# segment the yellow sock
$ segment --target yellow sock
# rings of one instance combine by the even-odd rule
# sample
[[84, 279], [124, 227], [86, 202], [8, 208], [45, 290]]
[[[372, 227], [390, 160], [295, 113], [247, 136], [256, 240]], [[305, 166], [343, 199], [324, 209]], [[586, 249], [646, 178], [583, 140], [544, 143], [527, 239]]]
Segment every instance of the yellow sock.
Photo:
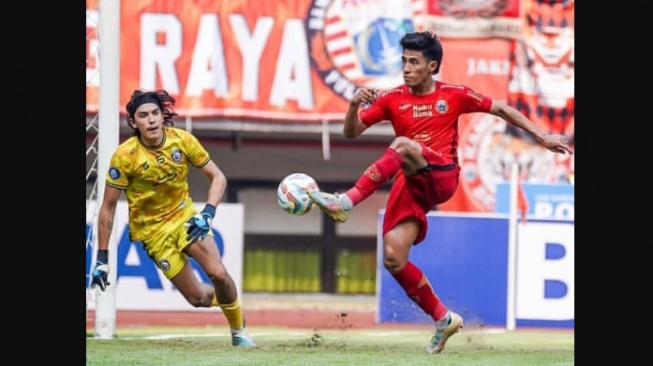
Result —
[[210, 306], [211, 307], [217, 307], [221, 305], [219, 303], [216, 296], [214, 295], [211, 301]]
[[239, 299], [236, 299], [233, 303], [229, 304], [219, 304], [231, 328], [235, 329], [239, 329], [244, 327], [243, 315]]

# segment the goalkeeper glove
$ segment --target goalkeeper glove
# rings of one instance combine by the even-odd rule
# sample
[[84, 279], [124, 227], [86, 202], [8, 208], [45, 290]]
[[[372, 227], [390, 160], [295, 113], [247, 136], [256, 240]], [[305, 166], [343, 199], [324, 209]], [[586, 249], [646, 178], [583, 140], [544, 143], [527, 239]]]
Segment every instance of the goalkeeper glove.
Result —
[[108, 250], [98, 250], [96, 265], [92, 273], [92, 277], [91, 288], [95, 288], [96, 284], [99, 287], [101, 291], [105, 291], [106, 287], [109, 285], [108, 278], [109, 267], [108, 262]]
[[191, 242], [198, 240], [203, 240], [207, 236], [209, 231], [211, 227], [211, 222], [215, 214], [216, 207], [210, 204], [206, 204], [202, 212], [196, 214], [188, 220], [185, 224], [187, 228], [187, 235], [186, 239]]

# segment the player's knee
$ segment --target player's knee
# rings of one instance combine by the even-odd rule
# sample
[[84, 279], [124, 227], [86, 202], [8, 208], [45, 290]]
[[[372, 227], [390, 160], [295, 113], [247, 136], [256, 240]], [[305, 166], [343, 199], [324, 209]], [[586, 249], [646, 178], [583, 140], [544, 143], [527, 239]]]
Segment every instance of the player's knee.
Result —
[[229, 276], [224, 266], [220, 266], [206, 273], [211, 282], [215, 284], [219, 284], [223, 283], [228, 280]]
[[396, 272], [396, 271], [402, 267], [405, 262], [402, 263], [402, 260], [390, 250], [390, 251], [386, 250], [385, 255], [384, 253], [383, 264], [385, 269], [392, 273]]
[[410, 148], [412, 140], [407, 137], [401, 136], [399, 136], [394, 139], [390, 145], [390, 148], [397, 150], [398, 154], [403, 154], [406, 150]]
[[383, 264], [385, 269], [392, 273], [393, 273], [400, 269], [406, 264], [407, 260], [406, 254], [393, 245], [388, 244], [384, 245], [383, 258]]
[[401, 156], [404, 163], [410, 163], [418, 160], [421, 155], [421, 145], [418, 143], [408, 138], [402, 136], [395, 138], [390, 146], [390, 148], [394, 149]]
[[214, 306], [213, 301], [215, 294], [214, 286], [203, 282], [199, 282], [192, 286], [179, 287], [178, 289], [182, 292], [184, 297], [190, 305], [197, 308], [202, 308]]
[[189, 304], [194, 307], [196, 308], [205, 307], [200, 299], [189, 299]]
[[386, 256], [383, 261], [384, 268], [391, 273], [395, 272], [402, 267], [402, 263], [396, 258], [392, 257], [388, 258]]
[[195, 307], [196, 308], [201, 308], [210, 307], [211, 304], [212, 296], [208, 296], [208, 294], [204, 293], [199, 293], [194, 296], [191, 296], [187, 298], [187, 300], [191, 306]]

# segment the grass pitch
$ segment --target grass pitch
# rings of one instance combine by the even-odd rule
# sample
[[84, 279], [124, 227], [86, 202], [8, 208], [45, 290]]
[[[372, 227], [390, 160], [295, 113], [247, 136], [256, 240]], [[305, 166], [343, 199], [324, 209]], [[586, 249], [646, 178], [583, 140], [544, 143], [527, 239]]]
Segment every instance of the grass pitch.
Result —
[[224, 328], [150, 327], [146, 328], [117, 329], [115, 338], [110, 340], [87, 337], [86, 346], [87, 366], [165, 365], [186, 366], [216, 365], [263, 366], [320, 366], [341, 365], [345, 366], [370, 365], [440, 365], [455, 366], [459, 365], [534, 366], [559, 366], [574, 365], [574, 330], [518, 330], [511, 332], [499, 330], [480, 330], [463, 328], [461, 332], [450, 339], [445, 350], [440, 354], [426, 355], [425, 348], [432, 334], [426, 330], [363, 330], [353, 329], [331, 330], [289, 329], [278, 327], [250, 327], [249, 331], [254, 337], [258, 345], [257, 349], [242, 349], [231, 346], [228, 330]]

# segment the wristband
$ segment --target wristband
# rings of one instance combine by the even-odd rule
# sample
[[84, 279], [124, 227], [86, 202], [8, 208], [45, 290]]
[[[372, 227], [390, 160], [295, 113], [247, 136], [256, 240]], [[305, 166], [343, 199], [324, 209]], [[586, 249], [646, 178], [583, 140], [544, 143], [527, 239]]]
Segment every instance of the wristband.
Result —
[[108, 264], [108, 249], [98, 249], [97, 257], [96, 261], [99, 262], [101, 262], [103, 264]]
[[204, 208], [202, 212], [204, 213], [208, 213], [213, 219], [215, 216], [216, 206], [214, 206], [210, 204], [207, 203]]

